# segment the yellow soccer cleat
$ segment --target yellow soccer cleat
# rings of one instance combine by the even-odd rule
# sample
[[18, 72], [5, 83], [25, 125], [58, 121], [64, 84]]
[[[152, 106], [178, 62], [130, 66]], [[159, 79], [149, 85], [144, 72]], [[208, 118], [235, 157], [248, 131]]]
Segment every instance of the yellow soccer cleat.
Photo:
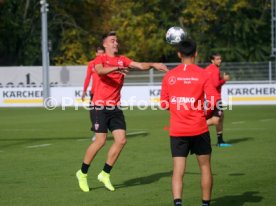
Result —
[[82, 171], [80, 170], [76, 172], [76, 176], [78, 180], [80, 189], [84, 192], [89, 192], [89, 188], [87, 180], [87, 174], [82, 173]]
[[106, 188], [111, 191], [115, 191], [115, 189], [111, 183], [110, 180], [110, 174], [107, 173], [103, 171], [98, 175], [98, 180], [103, 183]]

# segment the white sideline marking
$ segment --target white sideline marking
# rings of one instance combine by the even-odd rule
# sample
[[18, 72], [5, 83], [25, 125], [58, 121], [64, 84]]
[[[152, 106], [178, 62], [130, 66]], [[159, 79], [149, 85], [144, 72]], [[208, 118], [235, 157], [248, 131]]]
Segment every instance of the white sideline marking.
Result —
[[20, 129], [10, 128], [12, 129], [7, 128], [5, 129], [1, 129], [4, 131], [41, 131], [41, 129]]
[[[126, 136], [136, 135], [143, 134], [147, 134], [148, 132], [149, 131], [142, 130], [140, 131], [126, 133]], [[84, 139], [78, 139], [75, 141], [85, 141], [89, 140], [86, 138]]]
[[244, 121], [239, 121], [235, 122], [232, 122], [232, 124], [242, 124], [246, 122]]
[[33, 148], [46, 147], [52, 145], [50, 144], [43, 144], [39, 145], [27, 146], [27, 148]]
[[259, 121], [263, 122], [272, 121], [275, 119], [262, 119]]
[[85, 141], [89, 139], [87, 139], [78, 139], [75, 141]]
[[130, 132], [125, 135], [135, 135], [142, 134], [146, 134], [149, 132], [145, 131], [140, 131], [136, 132]]

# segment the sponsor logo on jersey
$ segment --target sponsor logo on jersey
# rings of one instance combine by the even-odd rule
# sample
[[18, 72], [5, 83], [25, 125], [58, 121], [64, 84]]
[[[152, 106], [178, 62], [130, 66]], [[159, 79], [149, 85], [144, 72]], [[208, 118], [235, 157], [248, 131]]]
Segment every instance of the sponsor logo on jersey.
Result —
[[176, 77], [174, 76], [170, 76], [168, 80], [169, 85], [174, 85], [176, 82]]
[[122, 66], [123, 68], [123, 64], [124, 65], [122, 60], [118, 60], [117, 64], [118, 62], [118, 66]]
[[171, 105], [172, 104], [183, 103], [193, 103], [195, 102], [195, 98], [193, 97], [180, 97], [172, 96], [170, 100]]

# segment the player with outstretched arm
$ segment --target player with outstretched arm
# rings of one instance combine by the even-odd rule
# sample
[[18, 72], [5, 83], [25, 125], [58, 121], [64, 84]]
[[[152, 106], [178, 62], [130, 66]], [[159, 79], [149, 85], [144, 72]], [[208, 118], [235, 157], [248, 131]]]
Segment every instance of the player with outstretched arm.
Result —
[[119, 43], [115, 32], [112, 31], [103, 36], [103, 45], [105, 49], [105, 53], [95, 59], [95, 70], [98, 74], [100, 78], [97, 81], [95, 93], [92, 101], [94, 109], [92, 110], [93, 114], [93, 129], [96, 135], [96, 141], [90, 144], [86, 151], [81, 168], [76, 174], [79, 184], [81, 190], [85, 192], [89, 191], [87, 179], [88, 168], [98, 152], [105, 144], [108, 130], [110, 130], [114, 138], [114, 142], [108, 151], [107, 158], [102, 171], [98, 174], [98, 180], [103, 183], [106, 188], [111, 191], [115, 190], [110, 180], [110, 173], [123, 148], [126, 143], [126, 122], [122, 111], [119, 106], [120, 104], [120, 94], [124, 81], [124, 76], [128, 69], [148, 70], [152, 68], [162, 71], [168, 71], [167, 67], [161, 63], [146, 63], [136, 62], [123, 55], [117, 55]]

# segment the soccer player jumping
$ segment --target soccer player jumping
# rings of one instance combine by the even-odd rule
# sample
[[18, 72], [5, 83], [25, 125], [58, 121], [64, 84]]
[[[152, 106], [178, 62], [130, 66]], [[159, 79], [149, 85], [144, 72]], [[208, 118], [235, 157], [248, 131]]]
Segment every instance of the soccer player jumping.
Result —
[[197, 53], [196, 50], [196, 43], [192, 40], [188, 39], [179, 43], [178, 48], [178, 56], [181, 60], [181, 64], [167, 73], [166, 74], [162, 82], [161, 97], [161, 107], [169, 109], [170, 115], [170, 142], [173, 161], [172, 192], [175, 206], [181, 206], [182, 204], [183, 178], [185, 173], [186, 164], [186, 160], [189, 153], [196, 154], [197, 159], [201, 173], [202, 206], [210, 206], [212, 183], [211, 160], [211, 151], [212, 151], [208, 126], [206, 122], [204, 107], [204, 96], [206, 93], [206, 99], [209, 100], [210, 107], [214, 106], [219, 99], [219, 96], [206, 74], [206, 71], [194, 64]]
[[114, 142], [108, 152], [106, 161], [102, 171], [98, 174], [98, 180], [103, 183], [106, 188], [111, 191], [115, 190], [110, 181], [110, 172], [121, 152], [126, 143], [126, 125], [123, 113], [119, 106], [120, 102], [120, 94], [124, 81], [125, 72], [129, 69], [135, 68], [141, 70], [148, 70], [152, 68], [162, 71], [168, 71], [167, 67], [161, 63], [144, 63], [136, 62], [124, 56], [117, 54], [119, 45], [116, 33], [112, 31], [103, 36], [103, 45], [105, 49], [105, 54], [98, 56], [95, 60], [95, 70], [99, 75], [95, 89], [95, 93], [92, 100], [93, 106], [92, 115], [93, 125], [93, 129], [96, 135], [96, 140], [90, 144], [85, 154], [81, 168], [76, 174], [79, 184], [81, 190], [85, 192], [89, 191], [87, 179], [88, 168], [98, 152], [105, 144], [108, 130], [110, 130], [114, 138]]

